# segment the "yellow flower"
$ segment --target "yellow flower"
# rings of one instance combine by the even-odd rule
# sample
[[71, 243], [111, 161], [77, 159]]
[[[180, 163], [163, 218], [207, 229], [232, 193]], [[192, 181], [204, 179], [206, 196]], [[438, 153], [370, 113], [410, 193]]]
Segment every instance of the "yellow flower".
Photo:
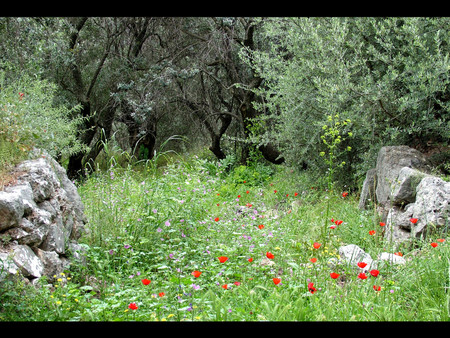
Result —
[[161, 321], [167, 321], [166, 318], [162, 318]]
[[195, 319], [200, 320], [202, 318], [200, 316], [196, 316]]
[[273, 249], [277, 250], [281, 250], [280, 247], [276, 247]]
[[76, 297], [74, 300], [75, 302], [79, 302], [79, 301]]
[[60, 278], [57, 279], [58, 282], [62, 282], [62, 279]]
[[62, 302], [61, 301], [57, 301], [56, 303], [57, 305], [61, 305]]
[[65, 276], [65, 275], [62, 271], [60, 274], [61, 276]]
[[169, 318], [173, 317], [175, 315], [173, 314], [169, 314], [168, 317]]

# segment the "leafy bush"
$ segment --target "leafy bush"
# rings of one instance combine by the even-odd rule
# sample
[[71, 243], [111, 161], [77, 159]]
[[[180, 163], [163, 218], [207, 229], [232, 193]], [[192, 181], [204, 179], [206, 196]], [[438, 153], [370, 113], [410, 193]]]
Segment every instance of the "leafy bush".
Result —
[[[68, 156], [82, 150], [83, 146], [76, 138], [78, 128], [83, 121], [79, 118], [73, 118], [73, 114], [77, 112], [79, 106], [69, 108], [63, 104], [55, 105], [56, 91], [56, 86], [48, 81], [36, 79], [23, 75], [9, 82], [5, 80], [4, 73], [0, 72], [0, 135], [2, 153], [9, 149], [12, 157], [21, 152], [25, 153], [33, 147], [43, 149], [56, 158]], [[13, 147], [5, 147], [8, 142]]]

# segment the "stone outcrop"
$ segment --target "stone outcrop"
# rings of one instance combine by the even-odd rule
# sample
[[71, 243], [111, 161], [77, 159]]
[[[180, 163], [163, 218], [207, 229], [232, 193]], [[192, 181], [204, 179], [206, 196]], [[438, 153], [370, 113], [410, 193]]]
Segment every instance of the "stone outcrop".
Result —
[[[386, 224], [385, 236], [399, 242], [428, 235], [427, 233], [438, 229], [445, 230], [450, 224], [450, 182], [446, 182], [439, 177], [431, 175], [427, 159], [423, 154], [416, 150], [405, 146], [382, 147], [378, 155], [376, 167], [368, 172], [363, 186], [359, 205], [362, 210], [372, 203], [377, 209], [381, 218]], [[413, 217], [418, 222], [410, 222]]]
[[82, 247], [76, 242], [85, 230], [86, 219], [83, 212], [84, 208], [75, 185], [68, 178], [64, 169], [53, 159], [48, 154], [35, 150], [33, 159], [22, 162], [15, 169], [16, 182], [0, 191], [0, 281], [15, 276], [19, 275], [33, 281], [45, 275], [51, 280], [55, 274], [60, 273], [69, 266], [72, 259], [82, 260]]

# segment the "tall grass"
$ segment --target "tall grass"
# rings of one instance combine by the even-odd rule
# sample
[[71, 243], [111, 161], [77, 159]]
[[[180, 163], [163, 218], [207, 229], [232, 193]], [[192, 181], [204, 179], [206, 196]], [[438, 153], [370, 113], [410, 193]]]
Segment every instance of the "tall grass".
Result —
[[[73, 264], [56, 285], [44, 285], [36, 291], [27, 290], [34, 296], [18, 297], [24, 292], [19, 285], [0, 291], [2, 301], [1, 320], [152, 321], [157, 320], [182, 321], [448, 321], [449, 254], [448, 241], [438, 242], [437, 248], [429, 245], [438, 238], [430, 238], [415, 245], [401, 248], [406, 265], [383, 267], [377, 277], [359, 278], [357, 267], [339, 264], [338, 247], [347, 244], [357, 244], [374, 257], [380, 252], [394, 249], [382, 237], [378, 221], [372, 212], [360, 212], [356, 195], [342, 196], [341, 191], [324, 192], [312, 185], [307, 175], [294, 173], [284, 167], [276, 168], [272, 176], [255, 184], [251, 181], [254, 168], [222, 170], [222, 166], [194, 156], [186, 159], [173, 159], [157, 169], [151, 165], [124, 169], [112, 165], [108, 171], [91, 174], [78, 188], [85, 205], [89, 232], [80, 240], [86, 249], [87, 266]], [[334, 229], [330, 229], [331, 220], [326, 219], [326, 207], [330, 218], [344, 221]], [[338, 279], [330, 278], [331, 271], [341, 275]], [[315, 242], [323, 243], [318, 249], [313, 246]], [[272, 253], [274, 258], [267, 258], [267, 253]], [[228, 257], [223, 263], [218, 257]], [[376, 235], [368, 235], [374, 228]], [[276, 285], [273, 278], [280, 278]]]

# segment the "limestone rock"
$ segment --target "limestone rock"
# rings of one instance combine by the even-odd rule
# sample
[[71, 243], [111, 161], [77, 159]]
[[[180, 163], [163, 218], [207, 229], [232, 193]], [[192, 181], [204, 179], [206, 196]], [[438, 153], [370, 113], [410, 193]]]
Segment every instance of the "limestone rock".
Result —
[[359, 205], [359, 209], [364, 209], [371, 203], [369, 202], [376, 203], [376, 182], [377, 178], [376, 173], [376, 169], [374, 168], [367, 171], [365, 180], [364, 181], [360, 197]]

